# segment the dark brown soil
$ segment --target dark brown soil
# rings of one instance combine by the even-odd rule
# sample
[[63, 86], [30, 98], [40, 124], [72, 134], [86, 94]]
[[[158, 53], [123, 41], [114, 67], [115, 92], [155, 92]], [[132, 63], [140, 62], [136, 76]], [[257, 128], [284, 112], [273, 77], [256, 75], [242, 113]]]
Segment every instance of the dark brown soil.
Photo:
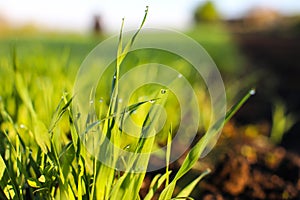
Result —
[[[216, 147], [203, 159], [199, 160], [200, 165], [185, 176], [179, 181], [175, 193], [178, 192], [195, 178], [201, 174], [206, 168], [210, 168], [212, 172], [204, 178], [194, 190], [191, 195], [194, 199], [215, 200], [227, 200], [235, 199], [239, 200], [266, 199], [300, 199], [300, 156], [270, 142], [267, 136], [269, 129], [269, 125], [265, 123], [253, 125], [239, 126], [231, 122], [226, 125]], [[152, 179], [156, 173], [165, 173], [165, 168], [161, 171], [148, 174], [144, 182], [143, 188], [140, 193], [142, 197], [148, 193], [147, 189]], [[176, 163], [172, 163], [171, 168], [174, 174], [179, 169], [182, 159]], [[153, 199], [158, 199], [160, 191], [164, 188], [162, 186]]]
[[219, 158], [215, 164], [215, 168], [213, 171], [199, 186], [202, 190], [201, 199], [285, 199], [300, 199], [300, 156], [290, 152], [281, 147], [273, 145], [265, 136], [257, 135], [255, 137], [244, 134], [242, 129], [238, 136], [227, 138], [222, 143], [226, 144], [230, 140], [230, 147], [226, 148], [224, 154]]
[[279, 26], [277, 28], [269, 31], [259, 32], [235, 33], [234, 35], [242, 53], [244, 54], [247, 59], [247, 73], [256, 73], [258, 74], [253, 84], [257, 90], [257, 95], [248, 102], [240, 111], [237, 116], [239, 122], [250, 123], [266, 120], [271, 124], [272, 110], [275, 102], [279, 100], [283, 102], [288, 112], [296, 116], [297, 120], [292, 129], [287, 132], [281, 144], [286, 148], [300, 154], [299, 136], [300, 128], [300, 80], [299, 76], [300, 72], [299, 58], [300, 46], [300, 34], [299, 29], [293, 28], [284, 29]]

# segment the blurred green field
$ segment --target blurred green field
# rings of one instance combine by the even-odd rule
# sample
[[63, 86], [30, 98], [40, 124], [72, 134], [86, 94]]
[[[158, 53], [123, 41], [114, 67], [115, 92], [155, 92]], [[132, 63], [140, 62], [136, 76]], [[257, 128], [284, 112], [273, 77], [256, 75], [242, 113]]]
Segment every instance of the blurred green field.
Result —
[[[37, 137], [35, 132], [43, 130], [50, 132], [53, 143], [52, 150], [54, 149], [62, 163], [75, 162], [75, 157], [68, 154], [77, 153], [69, 117], [57, 115], [57, 109], [65, 112], [64, 107], [72, 97], [72, 90], [77, 71], [86, 56], [104, 38], [58, 35], [54, 37], [50, 35], [33, 35], [14, 37], [10, 35], [0, 37], [0, 122], [0, 153], [9, 169], [9, 174], [16, 174], [17, 179], [15, 183], [5, 180], [12, 186], [21, 185], [20, 191], [26, 191], [29, 198], [34, 194], [40, 198], [55, 196], [58, 188], [43, 193], [33, 191], [44, 188], [53, 188], [53, 184], [64, 185], [63, 179], [70, 176], [68, 167], [62, 164], [64, 178], [57, 179], [51, 155], [46, 153], [49, 144], [42, 139], [36, 138], [47, 136], [43, 135]], [[218, 66], [225, 80], [225, 84], [236, 79], [242, 74], [243, 66], [243, 58], [238, 52], [233, 39], [222, 25], [208, 25], [204, 24], [186, 33], [204, 46]], [[74, 196], [84, 195], [89, 198], [88, 194], [93, 194], [89, 189], [89, 182], [85, 179], [85, 191], [80, 189], [77, 182], [70, 182], [67, 188], [59, 188], [63, 191], [67, 191], [74, 186]], [[174, 128], [178, 127], [178, 120], [174, 108], [177, 104], [175, 100], [167, 104], [167, 111]], [[172, 65], [174, 61], [172, 56], [163, 53], [157, 59], [162, 63]], [[1, 186], [7, 198], [9, 194], [16, 199], [21, 198], [1, 181]], [[128, 57], [123, 63], [132, 66], [142, 63], [143, 59], [136, 59]], [[198, 100], [205, 105], [209, 105], [207, 92], [203, 89], [204, 94], [198, 93]], [[94, 176], [90, 173], [94, 159], [90, 162], [85, 160], [88, 169], [84, 172], [86, 179]], [[82, 176], [79, 165], [85, 165], [77, 159], [72, 174], [77, 173], [78, 177]], [[209, 106], [204, 106], [202, 116], [210, 116]], [[110, 76], [104, 81], [106, 89], [111, 87]], [[46, 181], [40, 180], [43, 174], [48, 174], [51, 178]], [[33, 160], [42, 165], [39, 170], [32, 164]], [[192, 71], [182, 71], [188, 75], [193, 79]], [[147, 88], [136, 92], [142, 93], [152, 91]], [[229, 95], [228, 99], [232, 99], [231, 94], [238, 93], [239, 87]], [[209, 123], [209, 117], [202, 119], [202, 123]], [[19, 164], [8, 163], [14, 159], [18, 160]], [[167, 140], [168, 134], [163, 134], [163, 140]], [[65, 148], [73, 141], [72, 148]], [[4, 173], [4, 169], [0, 169], [0, 175]], [[108, 105], [110, 99], [104, 99]], [[25, 168], [19, 167], [21, 162]], [[59, 119], [59, 123], [56, 123], [55, 119]], [[17, 154], [11, 153], [15, 150]], [[23, 147], [19, 147], [21, 142]]]
[[[3, 36], [0, 39], [0, 78], [1, 82], [0, 87], [0, 95], [7, 106], [9, 111], [14, 117], [16, 111], [9, 98], [13, 98], [13, 75], [12, 52], [14, 48], [16, 52], [16, 61], [17, 67], [23, 76], [31, 94], [31, 98], [35, 101], [39, 101], [39, 103], [34, 103], [37, 107], [36, 111], [45, 110], [38, 107], [39, 104], [47, 104], [46, 108], [47, 112], [53, 112], [53, 104], [58, 101], [63, 91], [71, 92], [72, 87], [77, 71], [84, 59], [93, 48], [102, 40], [101, 38], [71, 35], [71, 36], [58, 35], [54, 36], [45, 34], [33, 36]], [[239, 53], [233, 39], [224, 26], [220, 25], [208, 25], [204, 24], [196, 28], [185, 33], [200, 43], [208, 52], [215, 62], [225, 80], [233, 81], [241, 76], [243, 69], [243, 58]], [[168, 57], [157, 58], [159, 61], [168, 64]], [[44, 115], [43, 119], [48, 118]]]

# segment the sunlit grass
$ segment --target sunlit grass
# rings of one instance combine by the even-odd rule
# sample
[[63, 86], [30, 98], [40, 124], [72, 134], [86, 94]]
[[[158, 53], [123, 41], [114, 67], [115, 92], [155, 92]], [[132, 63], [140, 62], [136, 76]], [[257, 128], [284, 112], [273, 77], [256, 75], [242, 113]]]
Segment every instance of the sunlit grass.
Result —
[[[6, 43], [0, 57], [1, 96], [0, 103], [0, 179], [0, 199], [140, 199], [139, 192], [147, 171], [136, 173], [129, 170], [121, 172], [100, 162], [86, 150], [76, 129], [76, 122], [71, 107], [73, 97], [71, 91], [76, 71], [80, 61], [91, 48], [91, 43], [78, 47], [58, 43], [49, 47], [50, 43], [38, 42], [33, 46], [30, 41], [24, 41], [20, 43], [17, 42], [11, 46]], [[87, 122], [86, 126], [87, 132], [99, 128], [112, 143], [126, 150], [136, 153], [125, 163], [129, 169], [136, 162], [141, 162], [138, 153], [150, 151], [156, 147], [155, 137], [134, 139], [123, 136], [117, 125], [123, 122], [131, 111], [137, 111], [137, 116], [134, 120], [141, 128], [141, 134], [150, 134], [151, 129], [147, 129], [145, 125], [150, 127], [154, 126], [161, 114], [159, 109], [152, 105], [159, 104], [165, 106], [167, 111], [172, 115], [172, 108], [179, 103], [175, 101], [168, 102], [169, 99], [174, 99], [171, 92], [158, 89], [151, 90], [143, 88], [136, 92], [137, 98], [133, 97], [132, 104], [121, 110], [117, 107], [120, 67], [126, 60], [127, 54], [138, 32], [132, 38], [124, 48], [122, 44], [122, 32], [121, 32], [115, 68], [115, 77], [105, 77], [111, 82], [112, 92], [108, 91], [111, 97], [100, 102], [98, 115], [100, 120], [92, 120]], [[210, 172], [209, 168], [184, 188], [174, 198], [174, 190], [178, 180], [192, 169], [207, 145], [223, 126], [224, 121], [219, 121], [191, 148], [177, 173], [173, 172], [168, 169], [173, 128], [177, 126], [178, 119], [174, 118], [162, 132], [160, 136], [167, 146], [166, 161], [166, 173], [154, 176], [145, 199], [151, 199], [159, 187], [165, 185], [158, 199], [187, 199], [193, 189], [204, 176]], [[104, 145], [97, 146], [96, 151], [108, 151], [110, 155], [114, 155], [111, 164], [115, 164], [121, 155]], [[249, 97], [253, 91], [250, 92], [230, 110], [225, 121], [229, 120], [232, 116]], [[143, 92], [148, 90], [147, 99], [136, 101]], [[144, 164], [146, 168], [149, 161], [147, 157]], [[43, 52], [45, 46], [51, 50]], [[171, 62], [172, 58], [166, 58], [167, 62]], [[143, 27], [144, 19], [139, 30]], [[169, 176], [174, 173], [173, 179]]]

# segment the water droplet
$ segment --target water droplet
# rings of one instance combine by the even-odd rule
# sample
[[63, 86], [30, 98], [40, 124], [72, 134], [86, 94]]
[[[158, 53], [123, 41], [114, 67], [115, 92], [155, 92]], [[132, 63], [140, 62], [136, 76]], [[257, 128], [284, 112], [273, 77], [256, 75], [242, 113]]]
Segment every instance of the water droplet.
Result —
[[92, 100], [91, 99], [89, 103], [92, 104], [95, 102]]
[[114, 74], [113, 79], [116, 79], [116, 75], [115, 76]]
[[161, 94], [165, 94], [166, 92], [166, 90], [165, 89], [161, 89], [160, 93], [161, 91]]
[[153, 99], [148, 102], [153, 104], [154, 102], [155, 104], [155, 99], [154, 101]]
[[100, 98], [99, 102], [102, 103], [103, 103], [103, 98]]
[[118, 102], [121, 103], [123, 102], [123, 99], [121, 97]]
[[128, 150], [131, 146], [129, 143], [128, 145], [123, 148], [126, 149]]
[[178, 74], [178, 78], [182, 78], [183, 75], [182, 74]]
[[24, 124], [20, 124], [20, 128], [23, 129], [25, 129], [25, 125]]
[[136, 114], [137, 112], [135, 109], [132, 113], [132, 114]]
[[256, 91], [255, 89], [251, 89], [249, 93], [251, 95], [255, 95]]

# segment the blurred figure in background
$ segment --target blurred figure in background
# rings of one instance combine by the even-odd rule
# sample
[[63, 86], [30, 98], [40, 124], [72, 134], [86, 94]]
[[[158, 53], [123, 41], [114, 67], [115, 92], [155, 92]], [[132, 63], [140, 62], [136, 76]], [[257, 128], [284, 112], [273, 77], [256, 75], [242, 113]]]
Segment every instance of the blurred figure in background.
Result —
[[102, 34], [103, 30], [102, 25], [101, 16], [99, 15], [94, 15], [93, 24], [93, 31], [95, 35], [97, 35]]

